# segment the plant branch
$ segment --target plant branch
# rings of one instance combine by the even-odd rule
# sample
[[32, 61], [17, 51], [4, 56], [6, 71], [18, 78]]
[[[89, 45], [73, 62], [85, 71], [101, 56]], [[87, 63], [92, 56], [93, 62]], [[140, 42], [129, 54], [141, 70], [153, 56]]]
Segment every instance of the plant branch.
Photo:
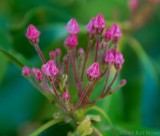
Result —
[[118, 136], [118, 135], [115, 129], [114, 128], [114, 127], [110, 119], [106, 113], [100, 108], [96, 106], [92, 106], [94, 107], [91, 107], [87, 110], [94, 110], [98, 112], [103, 116], [110, 126], [113, 134], [114, 136]]
[[87, 51], [85, 57], [83, 66], [81, 76], [81, 83], [83, 81], [84, 73], [86, 65], [88, 58], [89, 54], [93, 41], [94, 40], [89, 40]]

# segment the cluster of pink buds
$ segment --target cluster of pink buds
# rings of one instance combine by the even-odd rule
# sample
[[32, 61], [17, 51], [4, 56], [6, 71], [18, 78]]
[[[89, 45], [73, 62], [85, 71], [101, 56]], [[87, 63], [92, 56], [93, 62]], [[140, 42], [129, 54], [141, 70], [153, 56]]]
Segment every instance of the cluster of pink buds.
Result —
[[[122, 79], [117, 86], [113, 88], [113, 85], [123, 65], [124, 61], [123, 56], [121, 52], [117, 50], [118, 46], [122, 33], [118, 25], [119, 24], [113, 24], [109, 29], [108, 27], [105, 31], [106, 23], [102, 14], [98, 14], [97, 16], [91, 19], [86, 27], [89, 39], [87, 51], [85, 52], [82, 47], [77, 50], [75, 49], [78, 44], [78, 33], [80, 32], [80, 28], [76, 20], [77, 19], [72, 18], [68, 23], [66, 27], [67, 33], [68, 31], [68, 36], [64, 42], [65, 46], [67, 49], [67, 53], [62, 59], [62, 51], [58, 48], [53, 51], [49, 51], [50, 60], [46, 60], [38, 45], [40, 33], [34, 25], [29, 25], [27, 30], [26, 35], [30, 42], [35, 48], [42, 62], [41, 68], [30, 68], [26, 66], [22, 68], [22, 74], [40, 91], [44, 94], [47, 93], [54, 96], [58, 101], [57, 105], [63, 109], [63, 111], [74, 111], [81, 107], [90, 106], [106, 96], [111, 94], [118, 90], [126, 84], [126, 80]], [[105, 80], [104, 87], [100, 90], [94, 90], [95, 87], [102, 79]], [[77, 95], [78, 99], [77, 101], [73, 101], [70, 94], [70, 89], [74, 89], [74, 96]], [[100, 95], [96, 98], [91, 100], [91, 96], [94, 91], [99, 91]], [[94, 53], [94, 57], [91, 64], [88, 60]], [[115, 69], [112, 71], [115, 71], [114, 76], [111, 76], [111, 69]], [[92, 48], [93, 48], [93, 52], [91, 53]], [[89, 65], [87, 69], [88, 63]]]

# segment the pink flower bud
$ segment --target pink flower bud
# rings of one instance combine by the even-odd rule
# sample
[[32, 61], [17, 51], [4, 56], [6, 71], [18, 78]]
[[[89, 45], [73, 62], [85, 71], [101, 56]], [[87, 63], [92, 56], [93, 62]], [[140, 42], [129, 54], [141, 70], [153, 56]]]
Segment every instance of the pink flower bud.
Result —
[[55, 52], [57, 56], [60, 56], [61, 54], [61, 49], [60, 48], [56, 48]]
[[124, 79], [123, 78], [120, 82], [121, 87], [122, 86], [126, 85], [127, 81]]
[[107, 54], [104, 59], [107, 64], [110, 65], [114, 64], [115, 59], [113, 50], [109, 50], [107, 53]]
[[69, 100], [70, 98], [70, 94], [68, 92], [64, 92], [62, 98], [65, 100]]
[[112, 30], [110, 28], [106, 30], [104, 34], [104, 40], [107, 42], [111, 40], [112, 38]]
[[96, 78], [100, 76], [100, 68], [98, 67], [100, 67], [98, 62], [94, 62], [87, 70], [88, 77], [89, 76], [92, 78]]
[[71, 34], [77, 34], [80, 30], [80, 29], [77, 22], [75, 18], [71, 18], [73, 19], [69, 20], [68, 25], [67, 23], [66, 30]]
[[51, 59], [55, 59], [56, 55], [55, 51], [51, 51], [50, 50], [49, 55]]
[[38, 82], [42, 82], [43, 78], [43, 76], [42, 72], [38, 69], [36, 69], [35, 76], [35, 77]]
[[31, 74], [34, 75], [35, 74], [37, 69], [36, 68], [32, 68], [31, 70]]
[[94, 39], [96, 30], [94, 26], [94, 24], [95, 18], [92, 18], [88, 24], [87, 23], [86, 28], [90, 38], [93, 39]]
[[135, 11], [138, 7], [139, 3], [139, 0], [129, 0], [128, 2], [128, 6], [131, 11]]
[[56, 66], [56, 65], [53, 60], [49, 60], [46, 64], [43, 64], [41, 69], [44, 74], [48, 76], [55, 76], [59, 71], [57, 67]]
[[94, 23], [94, 27], [97, 28], [101, 28], [101, 29], [105, 27], [106, 25], [106, 21], [105, 23], [104, 16], [103, 15], [99, 13], [96, 17]]
[[77, 35], [69, 35], [69, 36], [65, 41], [65, 45], [70, 49], [71, 49], [78, 45], [78, 42]]
[[31, 73], [31, 71], [29, 67], [25, 66], [22, 68], [22, 75], [26, 77], [29, 77]]
[[82, 56], [84, 53], [84, 52], [83, 48], [79, 48], [78, 51], [78, 56]]
[[123, 56], [121, 52], [117, 51], [115, 54], [115, 63], [114, 64], [116, 69], [120, 69], [122, 66], [124, 62], [124, 60]]
[[113, 24], [111, 29], [112, 33], [112, 42], [116, 42], [115, 43], [119, 42], [120, 39], [122, 35], [122, 33], [118, 25], [119, 24]]
[[30, 24], [27, 29], [27, 31], [25, 35], [29, 40], [31, 43], [32, 44], [34, 45], [38, 43], [39, 41], [40, 32], [38, 31], [34, 25]]

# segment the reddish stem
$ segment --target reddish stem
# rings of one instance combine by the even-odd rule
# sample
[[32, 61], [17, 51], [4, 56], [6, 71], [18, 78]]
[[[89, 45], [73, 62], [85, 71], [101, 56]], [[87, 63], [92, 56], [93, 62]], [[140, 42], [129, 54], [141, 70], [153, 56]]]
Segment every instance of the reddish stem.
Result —
[[100, 35], [97, 35], [96, 40], [96, 48], [95, 61], [96, 63], [98, 56], [98, 52], [100, 41]]
[[104, 62], [104, 59], [107, 53], [109, 46], [109, 44], [107, 42], [106, 45], [103, 55], [103, 58], [102, 58]]
[[41, 50], [40, 49], [38, 44], [35, 44], [34, 46], [36, 51], [37, 51], [38, 54], [43, 64], [47, 62], [46, 61]]
[[83, 66], [81, 76], [81, 83], [83, 81], [84, 73], [86, 65], [86, 63], [88, 59], [89, 54], [93, 41], [94, 40], [90, 39], [88, 45], [87, 51], [85, 57]]
[[105, 97], [108, 92], [111, 88], [117, 77], [119, 73], [119, 70], [117, 70], [114, 77], [112, 81], [108, 87], [106, 91], [102, 96], [102, 98]]
[[106, 89], [108, 82], [110, 74], [110, 67], [108, 67], [107, 70], [107, 75], [105, 84], [102, 92], [100, 96], [100, 99], [102, 97]]
[[72, 51], [72, 64], [74, 75], [75, 82], [78, 89], [79, 90], [78, 84], [78, 80], [76, 66], [76, 50], [74, 48]]
[[[87, 93], [86, 97], [84, 99], [83, 104], [88, 104], [88, 102], [92, 93], [97, 82], [101, 80], [108, 70], [109, 68], [108, 66], [103, 73], [102, 72], [101, 76], [94, 81], [91, 87]], [[92, 102], [90, 103], [94, 103], [99, 100], [100, 96], [98, 97]]]
[[78, 59], [78, 75], [80, 75], [82, 63], [83, 59], [81, 55]]
[[69, 70], [69, 66], [71, 57], [71, 53], [69, 49], [68, 56], [68, 58], [66, 64], [67, 62], [66, 67], [66, 73], [68, 76]]
[[62, 100], [57, 92], [56, 88], [55, 88], [53, 80], [52, 79], [51, 83], [54, 93], [57, 99], [63, 108], [64, 111], [67, 110], [66, 106], [64, 105]]
[[75, 111], [77, 108], [78, 110], [78, 108], [81, 104], [84, 98], [87, 93], [90, 86], [91, 86], [91, 82], [88, 82], [88, 83], [85, 89], [81, 95], [76, 105], [75, 106], [72, 111]]

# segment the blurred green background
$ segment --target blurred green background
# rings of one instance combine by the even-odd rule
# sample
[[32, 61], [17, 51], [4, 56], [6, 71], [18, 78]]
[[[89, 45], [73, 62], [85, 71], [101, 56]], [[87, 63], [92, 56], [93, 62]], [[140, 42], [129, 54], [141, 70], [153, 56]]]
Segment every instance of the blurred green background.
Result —
[[[40, 66], [40, 61], [32, 45], [30, 45], [25, 37], [25, 32], [28, 24], [32, 23], [41, 31], [40, 46], [46, 57], [48, 57], [49, 50], [58, 47], [62, 48], [65, 51], [63, 44], [64, 39], [67, 35], [65, 28], [66, 23], [70, 18], [75, 17], [81, 26], [82, 30], [79, 36], [79, 46], [86, 48], [87, 46], [87, 36], [83, 26], [88, 23], [91, 17], [95, 16], [100, 12], [103, 14], [110, 27], [112, 22], [118, 22], [122, 28], [123, 33], [123, 37], [121, 41], [120, 48], [124, 54], [125, 59], [125, 63], [120, 76], [127, 79], [127, 85], [121, 90], [97, 104], [100, 107], [104, 109], [109, 116], [116, 128], [120, 130], [129, 131], [145, 130], [160, 131], [160, 74], [160, 5], [147, 4], [147, 0], [141, 1], [137, 13], [133, 13], [128, 9], [127, 0], [0, 0], [0, 136], [7, 136], [18, 135], [23, 136], [28, 135], [38, 127], [40, 122], [50, 118], [55, 110], [42, 94], [35, 90], [24, 77], [22, 77], [20, 68], [22, 65], [35, 66]], [[105, 135], [107, 131], [106, 123], [102, 121], [99, 127], [103, 129]]]

